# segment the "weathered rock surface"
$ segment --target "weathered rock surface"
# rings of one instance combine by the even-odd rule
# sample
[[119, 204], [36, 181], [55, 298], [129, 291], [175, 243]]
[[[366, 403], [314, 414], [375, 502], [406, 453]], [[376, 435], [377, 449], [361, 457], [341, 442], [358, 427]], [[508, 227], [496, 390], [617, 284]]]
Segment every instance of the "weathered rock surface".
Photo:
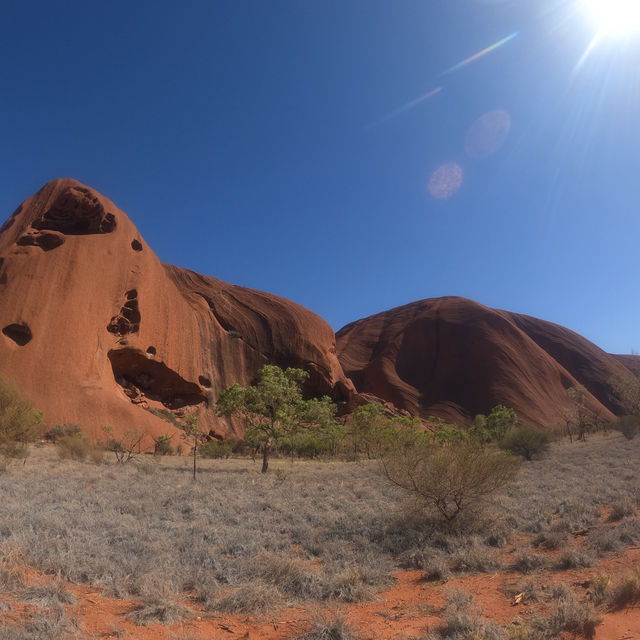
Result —
[[355, 390], [346, 378], [336, 357], [334, 332], [319, 316], [287, 299], [235, 286], [160, 262], [125, 214], [108, 199], [74, 180], [64, 178], [49, 183], [24, 202], [0, 229], [0, 368], [20, 382], [51, 425], [73, 421], [92, 434], [99, 434], [101, 425], [111, 425], [118, 432], [137, 428], [152, 436], [175, 432], [173, 425], [147, 409], [179, 418], [190, 411], [200, 410], [202, 428], [224, 435], [242, 435], [242, 424], [217, 418], [211, 408], [221, 390], [234, 382], [249, 384], [262, 363], [301, 367], [310, 372], [309, 393], [331, 395], [336, 401], [349, 402]]
[[372, 394], [423, 418], [434, 416], [467, 425], [475, 414], [489, 412], [494, 405], [502, 404], [515, 408], [523, 421], [550, 428], [561, 426], [569, 387], [580, 384], [588, 390], [588, 404], [604, 419], [611, 419], [620, 408], [609, 384], [613, 378], [630, 374], [623, 363], [574, 332], [554, 324], [523, 315], [492, 309], [467, 299], [455, 297], [445, 297], [419, 301], [371, 316], [347, 325], [337, 333], [338, 356], [345, 372], [353, 381], [359, 392]]

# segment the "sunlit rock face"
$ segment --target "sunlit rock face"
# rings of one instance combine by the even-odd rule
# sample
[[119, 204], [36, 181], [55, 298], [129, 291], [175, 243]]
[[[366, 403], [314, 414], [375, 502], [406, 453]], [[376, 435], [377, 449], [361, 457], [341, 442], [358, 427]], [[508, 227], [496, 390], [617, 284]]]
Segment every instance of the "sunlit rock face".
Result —
[[495, 405], [504, 404], [515, 409], [522, 421], [549, 428], [562, 427], [568, 400], [566, 389], [579, 383], [587, 389], [587, 403], [603, 420], [612, 419], [621, 409], [611, 388], [612, 379], [630, 374], [624, 364], [574, 332], [554, 324], [526, 316], [489, 308], [465, 298], [445, 297], [419, 301], [362, 319], [346, 326], [337, 333], [338, 355], [346, 375], [351, 378], [359, 392], [372, 394], [425, 419], [432, 415], [467, 426], [477, 413], [488, 413]]
[[250, 384], [260, 366], [266, 363], [305, 368], [310, 374], [308, 394], [327, 394], [346, 406], [355, 391], [344, 375], [336, 356], [334, 331], [321, 318], [296, 303], [161, 263], [126, 215], [107, 198], [72, 179], [51, 181], [19, 207], [0, 229], [0, 369], [16, 379], [45, 413], [47, 424], [74, 422], [97, 437], [103, 424], [112, 426], [117, 433], [136, 428], [152, 436], [176, 432], [172, 422], [198, 410], [203, 428], [222, 435], [243, 435], [243, 424], [216, 417], [213, 405], [221, 390], [232, 383]]

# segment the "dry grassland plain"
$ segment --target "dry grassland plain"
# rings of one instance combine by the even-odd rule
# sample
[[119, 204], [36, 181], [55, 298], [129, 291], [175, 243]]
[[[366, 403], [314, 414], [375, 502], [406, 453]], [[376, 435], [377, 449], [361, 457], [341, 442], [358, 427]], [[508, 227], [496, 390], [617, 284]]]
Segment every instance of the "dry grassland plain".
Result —
[[[59, 459], [53, 445], [35, 446], [26, 461], [12, 462], [0, 477], [2, 516], [0, 520], [0, 639], [133, 637], [196, 638], [443, 638], [483, 640], [556, 638], [568, 631], [575, 637], [601, 637], [608, 617], [621, 609], [636, 616], [640, 589], [632, 574], [638, 567], [640, 480], [640, 437], [630, 441], [615, 433], [592, 437], [584, 443], [555, 442], [544, 458], [523, 464], [515, 481], [451, 530], [384, 479], [375, 461], [357, 462], [273, 460], [272, 472], [262, 475], [259, 464], [246, 459], [200, 460], [197, 482], [190, 480], [189, 458], [142, 456], [123, 466], [108, 458], [103, 465]], [[474, 601], [468, 585], [484, 576], [500, 586], [504, 607], [493, 611], [476, 587]], [[412, 587], [404, 611], [384, 599], [408, 579]]]

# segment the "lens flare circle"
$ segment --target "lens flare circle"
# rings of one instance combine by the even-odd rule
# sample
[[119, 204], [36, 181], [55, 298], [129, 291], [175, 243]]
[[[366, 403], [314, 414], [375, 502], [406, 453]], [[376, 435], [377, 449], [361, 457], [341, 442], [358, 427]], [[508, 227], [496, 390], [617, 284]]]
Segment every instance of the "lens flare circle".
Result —
[[607, 35], [623, 35], [640, 34], [640, 2], [637, 0], [583, 0], [585, 11], [600, 33]]
[[428, 192], [435, 198], [444, 200], [450, 198], [459, 190], [462, 185], [463, 179], [463, 172], [461, 166], [454, 162], [451, 162], [438, 167], [432, 174], [428, 182]]

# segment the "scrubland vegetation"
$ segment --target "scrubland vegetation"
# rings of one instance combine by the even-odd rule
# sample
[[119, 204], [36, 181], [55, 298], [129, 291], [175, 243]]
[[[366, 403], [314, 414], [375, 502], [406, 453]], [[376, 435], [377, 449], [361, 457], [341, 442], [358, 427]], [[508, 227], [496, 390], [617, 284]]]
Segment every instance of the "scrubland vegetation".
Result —
[[[291, 603], [303, 607], [338, 606], [371, 600], [392, 582], [395, 571], [419, 570], [425, 584], [441, 585], [460, 575], [502, 571], [522, 578], [521, 598], [544, 604], [539, 615], [520, 625], [496, 625], [485, 619], [467, 594], [450, 590], [441, 612], [442, 626], [425, 631], [424, 639], [545, 640], [567, 630], [590, 637], [604, 612], [640, 602], [640, 573], [617, 576], [597, 573], [582, 596], [565, 586], [545, 587], [542, 575], [597, 566], [599, 561], [640, 543], [639, 441], [615, 430], [590, 439], [585, 428], [579, 442], [550, 439], [537, 430], [518, 424], [514, 411], [502, 406], [477, 419], [468, 432], [436, 421], [434, 431], [424, 431], [410, 418], [389, 417], [375, 404], [359, 408], [346, 426], [335, 422], [335, 412], [307, 405], [317, 420], [286, 430], [287, 423], [255, 419], [257, 446], [268, 437], [272, 472], [243, 454], [232, 454], [237, 443], [206, 442], [186, 430], [185, 445], [192, 441], [195, 467], [189, 457], [174, 456], [170, 438], [157, 438], [154, 454], [139, 454], [139, 435], [134, 430], [118, 438], [107, 428], [101, 445], [89, 441], [75, 424], [50, 428], [49, 443], [34, 445], [24, 462], [8, 462], [0, 481], [4, 512], [0, 525], [0, 592], [35, 606], [37, 612], [21, 625], [0, 624], [0, 638], [84, 637], [81, 625], [67, 616], [65, 606], [74, 601], [66, 583], [90, 585], [108, 596], [133, 602], [126, 619], [141, 625], [223, 614], [264, 615]], [[358, 638], [341, 617], [314, 616], [301, 639]], [[29, 440], [42, 419], [21, 403]], [[26, 566], [51, 578], [38, 586], [24, 580]], [[311, 446], [304, 438], [324, 443], [313, 459], [294, 460]], [[319, 415], [332, 436], [322, 441]], [[233, 402], [243, 401], [236, 388]]]

